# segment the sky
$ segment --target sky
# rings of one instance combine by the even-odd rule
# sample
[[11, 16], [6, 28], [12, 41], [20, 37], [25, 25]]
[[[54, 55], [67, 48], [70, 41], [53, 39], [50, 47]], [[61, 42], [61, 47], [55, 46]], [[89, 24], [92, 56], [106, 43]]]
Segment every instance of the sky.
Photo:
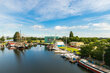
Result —
[[68, 36], [70, 31], [73, 31], [74, 35], [74, 36], [85, 37], [110, 37], [110, 0], [0, 0], [0, 36], [13, 36], [16, 31], [20, 31], [21, 30], [22, 35], [25, 36], [35, 36], [39, 37], [48, 36]]

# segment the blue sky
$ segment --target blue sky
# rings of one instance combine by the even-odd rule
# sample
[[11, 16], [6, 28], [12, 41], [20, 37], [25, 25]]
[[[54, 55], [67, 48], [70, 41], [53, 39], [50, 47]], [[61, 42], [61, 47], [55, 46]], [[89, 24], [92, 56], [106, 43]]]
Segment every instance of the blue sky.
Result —
[[23, 36], [39, 36], [37, 37], [46, 36], [55, 36], [53, 35], [62, 36], [68, 36], [70, 31], [74, 31], [73, 32], [75, 36], [84, 37], [110, 37], [110, 0], [0, 0], [0, 36], [4, 35], [5, 36], [13, 36], [14, 33], [21, 30]]

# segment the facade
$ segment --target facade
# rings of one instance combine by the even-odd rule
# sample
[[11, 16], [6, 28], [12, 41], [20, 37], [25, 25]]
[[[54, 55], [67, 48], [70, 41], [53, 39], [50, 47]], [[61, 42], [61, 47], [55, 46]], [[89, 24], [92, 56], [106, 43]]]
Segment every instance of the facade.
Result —
[[46, 36], [45, 39], [45, 43], [52, 43], [53, 41], [58, 39], [60, 37], [56, 36]]
[[70, 42], [70, 46], [73, 47], [79, 47], [85, 44], [82, 42]]
[[61, 47], [65, 46], [65, 45], [63, 41], [56, 41], [55, 44], [57, 47]]

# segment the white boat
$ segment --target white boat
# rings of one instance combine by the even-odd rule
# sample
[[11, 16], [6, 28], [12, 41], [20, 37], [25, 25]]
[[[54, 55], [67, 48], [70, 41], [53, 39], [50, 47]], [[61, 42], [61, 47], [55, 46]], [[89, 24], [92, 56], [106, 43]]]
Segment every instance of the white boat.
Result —
[[54, 50], [55, 53], [63, 54], [67, 53], [67, 51], [59, 49], [58, 50]]

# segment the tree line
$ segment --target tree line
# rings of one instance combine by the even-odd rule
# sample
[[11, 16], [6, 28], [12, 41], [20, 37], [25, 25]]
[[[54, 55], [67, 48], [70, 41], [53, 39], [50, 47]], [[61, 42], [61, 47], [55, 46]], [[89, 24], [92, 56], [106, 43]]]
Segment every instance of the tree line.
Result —
[[89, 38], [85, 37], [81, 37], [75, 36], [74, 35], [72, 31], [70, 31], [69, 37], [62, 37], [58, 39], [65, 41], [64, 42], [66, 43], [67, 41], [68, 44], [73, 41], [76, 42], [85, 42], [83, 43], [87, 44], [91, 42], [95, 42], [100, 39], [96, 37], [87, 37]]
[[13, 39], [15, 42], [19, 42], [28, 41], [26, 42], [30, 43], [34, 40], [44, 40], [44, 38], [32, 37], [26, 37], [22, 36], [19, 32], [15, 32]]

